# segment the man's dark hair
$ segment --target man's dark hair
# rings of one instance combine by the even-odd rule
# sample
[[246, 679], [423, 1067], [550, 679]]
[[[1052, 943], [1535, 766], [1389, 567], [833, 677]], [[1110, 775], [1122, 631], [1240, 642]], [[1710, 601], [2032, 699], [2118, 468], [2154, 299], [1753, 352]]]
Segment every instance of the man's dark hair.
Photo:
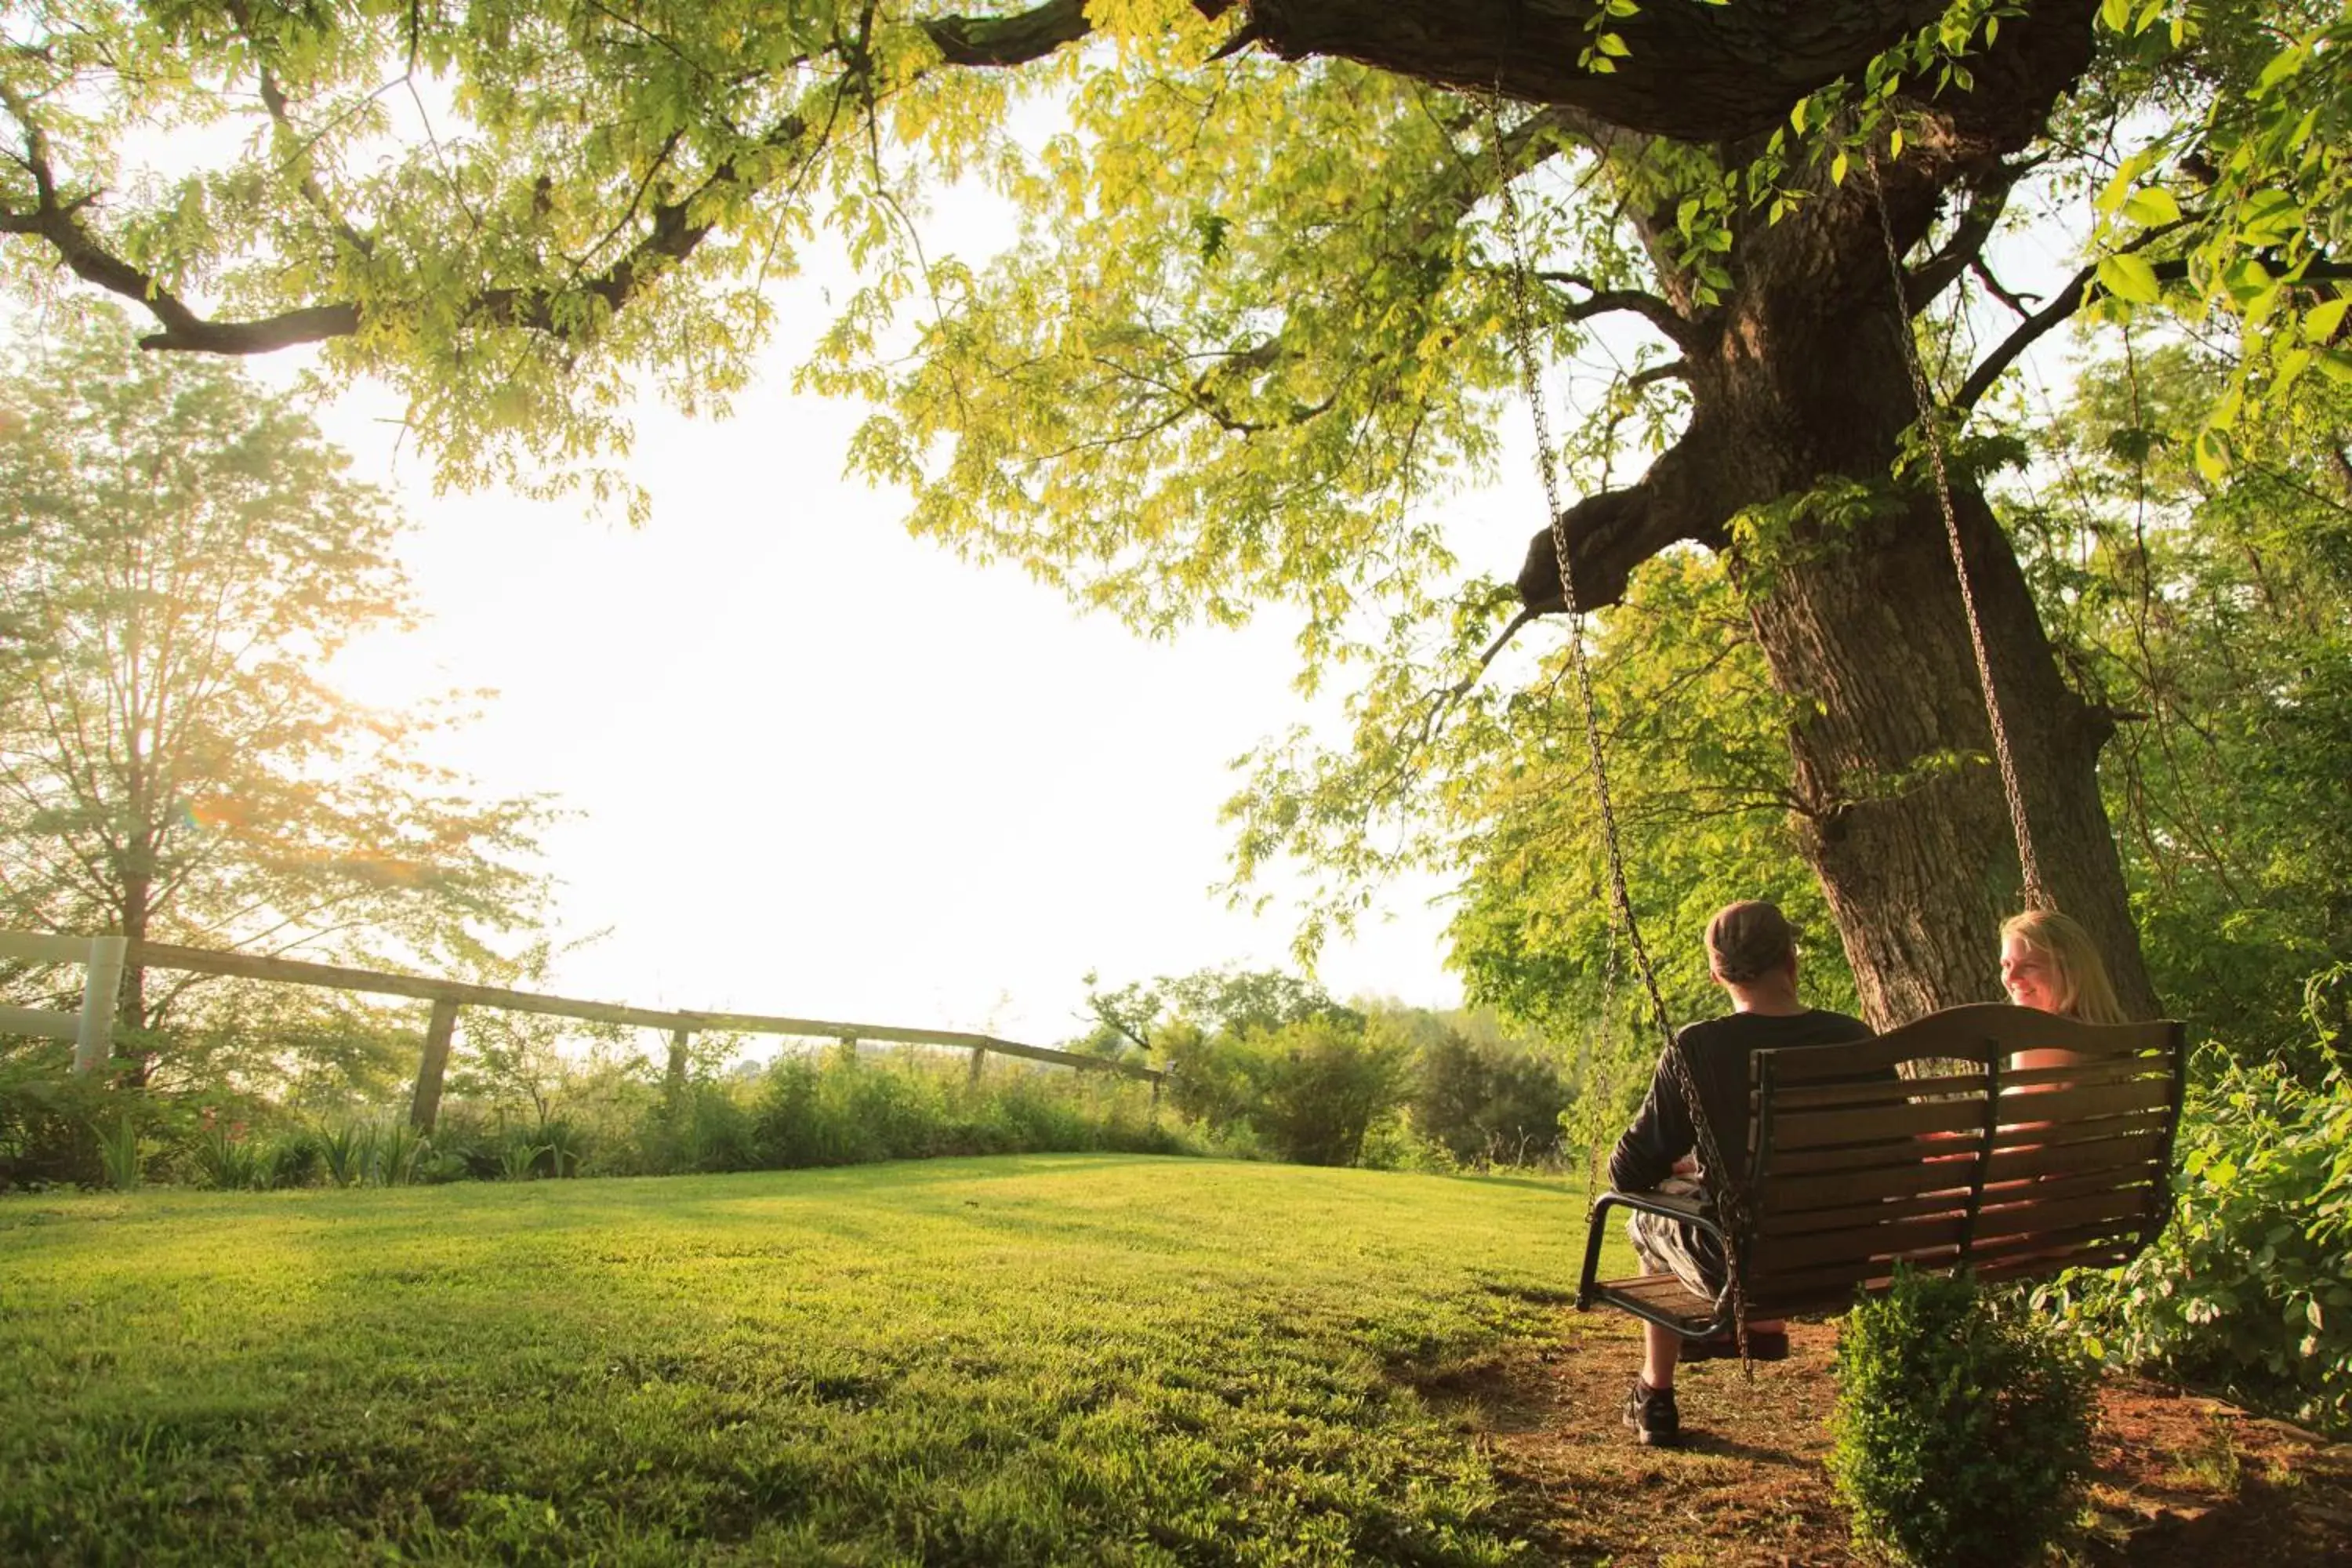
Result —
[[1714, 971], [1721, 979], [1735, 984], [1750, 984], [1788, 963], [1795, 954], [1795, 933], [1780, 910], [1769, 902], [1752, 900], [1734, 903], [1719, 910], [1708, 923], [1706, 943]]

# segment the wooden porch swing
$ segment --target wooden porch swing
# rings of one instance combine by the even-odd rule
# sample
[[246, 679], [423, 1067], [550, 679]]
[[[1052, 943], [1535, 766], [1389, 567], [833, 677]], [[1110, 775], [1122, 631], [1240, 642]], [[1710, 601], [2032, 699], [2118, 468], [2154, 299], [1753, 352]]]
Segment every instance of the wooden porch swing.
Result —
[[[1530, 407], [1601, 826], [1613, 902], [1664, 1041], [1664, 1063], [1689, 1110], [1713, 1199], [1607, 1192], [1592, 1205], [1577, 1305], [1617, 1307], [1691, 1340], [1731, 1332], [1746, 1363], [1748, 1318], [1836, 1310], [1890, 1283], [1896, 1265], [1937, 1271], [1971, 1268], [1979, 1279], [2021, 1280], [2128, 1261], [2159, 1235], [2171, 1211], [2169, 1171], [2185, 1079], [2185, 1029], [2174, 1021], [2095, 1026], [2034, 1009], [1991, 1004], [1949, 1008], [1863, 1042], [1759, 1050], [1752, 1056], [1746, 1159], [1726, 1161], [1666, 1011], [1629, 898], [1573, 582], [1528, 297], [1528, 262], [1495, 117], [1502, 214], [1512, 253], [1513, 337]], [[2042, 885], [1972, 591], [1931, 394], [1909, 332], [1903, 348], [1927, 446], [2020, 858], [2027, 908], [2054, 908]], [[1599, 1280], [1597, 1274], [1609, 1210], [1641, 1210], [1687, 1221], [1715, 1237], [1729, 1264], [1727, 1286], [1715, 1301], [1694, 1294], [1670, 1273]], [[1874, 153], [1865, 153], [1889, 268], [1899, 299], [1904, 283]], [[2064, 1067], [2011, 1067], [2022, 1052], [2069, 1052]]]

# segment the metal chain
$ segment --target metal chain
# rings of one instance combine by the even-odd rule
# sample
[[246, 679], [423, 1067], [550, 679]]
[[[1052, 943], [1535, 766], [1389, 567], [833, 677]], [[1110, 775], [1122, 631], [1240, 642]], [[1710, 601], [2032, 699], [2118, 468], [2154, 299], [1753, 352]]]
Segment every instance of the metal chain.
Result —
[[[1939, 505], [1959, 586], [2000, 779], [2018, 847], [2023, 883], [2022, 901], [2029, 910], [2055, 908], [2043, 886], [2029, 829], [2023, 795], [2000, 705], [1965, 554], [1933, 397], [1906, 315], [1899, 326], [1903, 355], [1918, 410], [1920, 426], [1927, 443]], [[1893, 235], [1875, 149], [1865, 145], [1865, 157], [1891, 279], [1898, 306], [1905, 298], [1905, 277]]]
[[1744, 1369], [1751, 1377], [1744, 1289], [1738, 1267], [1739, 1240], [1747, 1235], [1746, 1205], [1738, 1176], [1724, 1159], [1711, 1130], [1696, 1079], [1676, 1036], [1632, 905], [1584, 643], [1585, 615], [1576, 596], [1544, 391], [1534, 339], [1528, 263], [1518, 210], [1503, 150], [1499, 110], [1490, 98], [1489, 110], [1503, 224], [1511, 252], [1509, 326], [1535, 429], [1537, 458], [1565, 607], [1570, 618], [1570, 647], [1601, 826], [1612, 904], [1646, 990], [1651, 1011], [1664, 1041], [1664, 1060], [1690, 1112], [1696, 1137], [1719, 1218], [1734, 1242], [1725, 1261], [1727, 1285], [1732, 1297], [1736, 1342]]

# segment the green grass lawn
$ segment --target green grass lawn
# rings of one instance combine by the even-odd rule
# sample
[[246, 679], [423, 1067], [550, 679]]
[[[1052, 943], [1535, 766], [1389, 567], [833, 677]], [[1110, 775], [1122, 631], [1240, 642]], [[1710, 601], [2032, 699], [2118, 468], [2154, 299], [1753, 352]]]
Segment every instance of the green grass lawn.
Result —
[[401, 1562], [908, 1563], [1481, 1563], [1519, 1561], [1480, 1455], [1424, 1409], [1410, 1381], [1546, 1321], [1544, 1303], [1571, 1287], [1582, 1205], [1563, 1185], [1181, 1160], [1043, 1155], [732, 1176], [237, 1195], [175, 1193], [0, 1201], [0, 1563]]

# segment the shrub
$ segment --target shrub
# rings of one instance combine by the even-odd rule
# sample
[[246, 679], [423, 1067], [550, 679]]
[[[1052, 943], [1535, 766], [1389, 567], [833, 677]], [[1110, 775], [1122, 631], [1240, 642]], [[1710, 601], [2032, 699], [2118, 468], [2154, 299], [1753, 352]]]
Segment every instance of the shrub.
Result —
[[735, 1084], [725, 1080], [691, 1078], [648, 1109], [635, 1131], [636, 1169], [665, 1173], [723, 1172], [749, 1169], [755, 1164], [753, 1117], [738, 1095]]
[[1476, 1042], [1457, 1029], [1446, 1028], [1423, 1047], [1412, 1099], [1414, 1126], [1422, 1134], [1444, 1145], [1457, 1162], [1485, 1161], [1523, 1164], [1555, 1153], [1561, 1136], [1560, 1118], [1571, 1100], [1557, 1068], [1526, 1048]]
[[1879, 1547], [1900, 1561], [1953, 1568], [2000, 1568], [2033, 1560], [2073, 1519], [2089, 1467], [2094, 1363], [2075, 1351], [2061, 1329], [2011, 1300], [1982, 1295], [1970, 1279], [1920, 1274], [1899, 1268], [1893, 1288], [1879, 1300], [1860, 1301], [1845, 1321], [1836, 1358], [1837, 1392], [1829, 1468], [1858, 1542]]
[[95, 1079], [69, 1074], [67, 1052], [43, 1050], [0, 1060], [0, 1191], [55, 1184], [98, 1184], [104, 1175], [98, 1129], [113, 1127], [136, 1110]]
[[263, 1186], [266, 1173], [264, 1152], [257, 1142], [249, 1138], [243, 1125], [217, 1120], [205, 1128], [194, 1144], [193, 1155], [202, 1184], [217, 1190], [242, 1191]]
[[1255, 1043], [1265, 1061], [1264, 1101], [1255, 1120], [1285, 1159], [1306, 1164], [1338, 1165], [1355, 1163], [1372, 1121], [1396, 1109], [1402, 1098], [1410, 1047], [1377, 1021], [1369, 1027], [1350, 1027], [1345, 1020], [1326, 1016], [1293, 1024]]
[[286, 1130], [264, 1144], [258, 1152], [258, 1184], [274, 1189], [308, 1186], [317, 1180], [325, 1163], [320, 1139], [308, 1128], [297, 1127]]
[[1452, 1174], [1459, 1172], [1461, 1163], [1444, 1143], [1425, 1135], [1418, 1125], [1412, 1109], [1409, 1107], [1381, 1117], [1370, 1126], [1360, 1149], [1357, 1163], [1369, 1169]]
[[2157, 1243], [2125, 1269], [2072, 1275], [2042, 1293], [2086, 1332], [2095, 1352], [2127, 1364], [2158, 1367], [2179, 1379], [2221, 1385], [2245, 1401], [2339, 1433], [2352, 1430], [2352, 1079], [2338, 1066], [2314, 1087], [2297, 1081], [2286, 1066], [2220, 1066], [2218, 1077], [2191, 1088], [2177, 1143], [2174, 1213]]

